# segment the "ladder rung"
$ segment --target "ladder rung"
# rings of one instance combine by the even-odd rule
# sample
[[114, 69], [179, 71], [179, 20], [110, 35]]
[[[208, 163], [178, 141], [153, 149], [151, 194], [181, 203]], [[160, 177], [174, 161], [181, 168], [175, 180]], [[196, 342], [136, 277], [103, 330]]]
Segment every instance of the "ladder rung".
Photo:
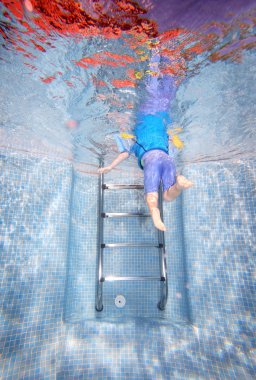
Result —
[[155, 243], [105, 243], [107, 244], [103, 243], [101, 244], [101, 248], [110, 248], [127, 247], [148, 247], [163, 248], [163, 244]]
[[100, 215], [104, 218], [108, 218], [107, 217], [111, 218], [116, 217], [150, 217], [150, 214], [146, 213], [111, 213], [107, 212], [109, 213], [103, 213]]
[[124, 189], [143, 189], [144, 187], [143, 185], [135, 184], [131, 185], [121, 184], [103, 184], [102, 187], [104, 190], [107, 189], [113, 190]]
[[104, 280], [109, 282], [118, 281], [147, 281], [156, 280], [161, 281], [161, 277], [153, 276], [124, 276], [126, 277], [120, 276], [106, 276]]

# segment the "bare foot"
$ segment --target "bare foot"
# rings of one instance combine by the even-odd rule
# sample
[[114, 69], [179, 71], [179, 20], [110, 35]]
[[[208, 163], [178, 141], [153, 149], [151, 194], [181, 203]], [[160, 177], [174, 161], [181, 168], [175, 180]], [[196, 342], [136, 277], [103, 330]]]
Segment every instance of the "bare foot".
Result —
[[166, 228], [164, 224], [161, 219], [160, 214], [160, 212], [158, 208], [153, 208], [151, 212], [151, 217], [152, 215], [153, 222], [156, 228], [162, 231], [166, 231]]
[[177, 178], [177, 183], [176, 181], [177, 187], [180, 190], [184, 190], [189, 188], [193, 186], [193, 182], [192, 182], [183, 176], [182, 175], [178, 175]]

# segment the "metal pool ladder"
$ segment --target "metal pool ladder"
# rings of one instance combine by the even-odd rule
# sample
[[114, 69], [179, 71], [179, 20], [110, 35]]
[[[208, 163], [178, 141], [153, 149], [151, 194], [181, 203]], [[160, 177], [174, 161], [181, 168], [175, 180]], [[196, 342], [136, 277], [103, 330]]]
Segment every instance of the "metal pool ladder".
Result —
[[[146, 243], [113, 243], [105, 244], [103, 241], [104, 219], [107, 218], [123, 217], [121, 218], [134, 217], [150, 217], [150, 214], [140, 213], [114, 213], [104, 212], [104, 190], [116, 190], [118, 191], [126, 189], [143, 189], [143, 185], [132, 185], [110, 184], [104, 184], [104, 176], [103, 174], [99, 176], [98, 216], [98, 225], [97, 248], [97, 268], [96, 291], [95, 309], [99, 312], [103, 310], [103, 283], [109, 281], [160, 281], [160, 299], [157, 305], [160, 310], [164, 310], [167, 302], [168, 294], [168, 285], [166, 261], [165, 246], [164, 232], [158, 230], [158, 244]], [[159, 276], [144, 276], [146, 275], [124, 277], [108, 275], [104, 276], [103, 271], [103, 264], [104, 248], [116, 248], [118, 247], [156, 247], [159, 251], [159, 267], [160, 271]], [[163, 216], [162, 195], [161, 189], [159, 192], [159, 205], [161, 216]], [[103, 166], [103, 161], [101, 161], [99, 166]]]

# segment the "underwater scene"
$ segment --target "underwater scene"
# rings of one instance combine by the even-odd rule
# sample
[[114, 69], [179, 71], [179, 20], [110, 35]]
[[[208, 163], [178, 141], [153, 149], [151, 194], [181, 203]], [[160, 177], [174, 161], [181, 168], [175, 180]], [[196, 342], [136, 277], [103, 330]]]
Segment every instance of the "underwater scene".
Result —
[[[0, 15], [0, 71], [1, 75], [0, 130], [0, 304], [0, 378], [6, 380], [102, 379], [153, 380], [256, 379], [256, 160], [255, 95], [256, 91], [255, 36], [256, 2], [252, 0], [138, 0], [2, 0]], [[146, 169], [150, 150], [160, 150], [171, 158], [177, 185], [179, 176], [190, 180], [192, 185], [178, 190], [172, 199], [163, 180], [163, 200], [159, 191], [158, 207], [165, 229], [155, 217], [147, 194], [157, 190], [147, 190]], [[115, 166], [112, 161], [121, 156], [122, 160]]]

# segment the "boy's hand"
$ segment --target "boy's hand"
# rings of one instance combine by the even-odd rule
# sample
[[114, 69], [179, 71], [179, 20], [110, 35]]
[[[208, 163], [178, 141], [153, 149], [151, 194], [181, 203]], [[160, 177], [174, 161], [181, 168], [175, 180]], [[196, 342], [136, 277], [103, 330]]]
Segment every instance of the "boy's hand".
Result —
[[111, 166], [106, 166], [108, 167], [99, 168], [98, 171], [99, 174], [103, 174], [107, 173], [112, 170]]

